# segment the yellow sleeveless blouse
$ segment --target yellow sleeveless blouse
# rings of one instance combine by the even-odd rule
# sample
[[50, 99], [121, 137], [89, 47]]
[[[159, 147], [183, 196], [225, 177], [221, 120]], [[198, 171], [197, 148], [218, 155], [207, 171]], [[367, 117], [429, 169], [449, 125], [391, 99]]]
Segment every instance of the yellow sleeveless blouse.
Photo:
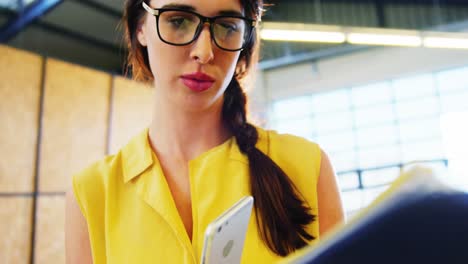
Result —
[[[189, 172], [192, 204], [193, 226], [192, 241], [188, 237], [157, 158], [150, 146], [148, 138], [148, 129], [145, 129], [116, 154], [92, 165], [73, 177], [74, 194], [87, 223], [94, 264], [109, 263], [199, 263], [204, 237], [204, 232], [208, 224], [242, 197], [250, 194], [248, 160], [239, 150], [234, 137], [202, 154], [189, 162]], [[311, 207], [313, 215], [317, 215], [317, 182], [320, 168], [321, 154], [318, 145], [299, 137], [280, 134], [258, 128], [259, 136], [257, 147], [275, 161], [289, 176]], [[269, 250], [258, 235], [254, 211], [252, 211], [242, 257], [242, 263], [273, 263], [283, 259]], [[317, 243], [319, 236], [318, 219], [308, 226], [308, 231], [317, 238], [313, 243]]]

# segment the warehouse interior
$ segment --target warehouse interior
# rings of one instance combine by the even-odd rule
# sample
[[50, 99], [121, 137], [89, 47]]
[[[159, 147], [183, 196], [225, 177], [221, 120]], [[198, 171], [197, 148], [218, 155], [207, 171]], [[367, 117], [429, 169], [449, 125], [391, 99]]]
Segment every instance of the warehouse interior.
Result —
[[[331, 31], [344, 37], [339, 41], [288, 39], [270, 39], [263, 34], [259, 57], [248, 92], [250, 105], [249, 111], [253, 122], [266, 128], [303, 137], [319, 144], [329, 155], [338, 178], [346, 215], [351, 217], [367, 206], [397, 178], [405, 164], [419, 162], [435, 169], [444, 182], [468, 192], [468, 174], [465, 168], [468, 155], [468, 0], [269, 0], [258, 31], [297, 28], [316, 32]], [[92, 162], [117, 151], [133, 136], [149, 124], [151, 111], [151, 86], [130, 80], [125, 74], [126, 47], [123, 41], [122, 19], [124, 0], [0, 0], [0, 95], [2, 99], [0, 122], [5, 130], [0, 137], [0, 152], [3, 157], [0, 162], [0, 215], [3, 219], [0, 228], [0, 263], [64, 263], [64, 194], [71, 176]], [[349, 36], [364, 31], [370, 34], [386, 34], [391, 31], [418, 39], [417, 44], [355, 41]], [[429, 45], [428, 38], [441, 35], [453, 41], [444, 46]]]

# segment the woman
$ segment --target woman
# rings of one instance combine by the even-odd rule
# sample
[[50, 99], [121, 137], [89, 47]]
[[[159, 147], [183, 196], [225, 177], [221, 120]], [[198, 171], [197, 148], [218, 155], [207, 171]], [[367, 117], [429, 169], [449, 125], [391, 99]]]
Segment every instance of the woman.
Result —
[[290, 135], [282, 135], [255, 127], [246, 121], [246, 99], [239, 82], [253, 63], [254, 52], [258, 46], [257, 27], [262, 7], [261, 0], [217, 0], [215, 5], [211, 0], [154, 0], [150, 1], [130, 0], [125, 3], [124, 20], [129, 51], [129, 62], [135, 79], [151, 82], [155, 90], [153, 118], [149, 128], [133, 139], [115, 155], [106, 158], [73, 177], [73, 188], [67, 194], [66, 248], [68, 263], [155, 263], [196, 263], [200, 256], [203, 244], [203, 233], [207, 225], [221, 213], [246, 194], [254, 195], [255, 207], [248, 229], [242, 259], [242, 263], [271, 263], [308, 244], [318, 241], [319, 237], [337, 223], [343, 221], [343, 212], [334, 172], [326, 155], [316, 144]]

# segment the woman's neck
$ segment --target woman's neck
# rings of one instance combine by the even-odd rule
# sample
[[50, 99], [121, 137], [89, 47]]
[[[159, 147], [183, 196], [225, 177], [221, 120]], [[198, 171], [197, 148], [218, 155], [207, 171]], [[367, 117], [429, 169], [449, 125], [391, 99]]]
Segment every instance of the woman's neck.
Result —
[[153, 149], [157, 154], [187, 162], [195, 158], [204, 152], [222, 143], [229, 138], [231, 134], [222, 121], [222, 102], [205, 111], [200, 111], [196, 112], [177, 109], [167, 109], [172, 107], [168, 103], [156, 104], [155, 114], [153, 117], [149, 130], [150, 141]]

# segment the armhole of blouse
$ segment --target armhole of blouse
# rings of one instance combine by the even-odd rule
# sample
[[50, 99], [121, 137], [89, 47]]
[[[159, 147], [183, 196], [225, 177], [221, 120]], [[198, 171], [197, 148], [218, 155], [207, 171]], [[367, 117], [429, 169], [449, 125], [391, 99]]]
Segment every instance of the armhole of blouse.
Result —
[[320, 147], [317, 143], [314, 143], [315, 146], [316, 158], [314, 157], [316, 159], [315, 164], [317, 178], [316, 179], [316, 186], [318, 186], [318, 183], [320, 175], [321, 167], [322, 155], [322, 151]]
[[82, 192], [82, 188], [78, 182], [77, 183], [77, 179], [78, 175], [74, 175], [72, 178], [73, 194], [77, 203], [79, 206], [83, 216], [87, 221], [87, 216], [86, 212], [85, 207], [82, 202], [81, 197]]

